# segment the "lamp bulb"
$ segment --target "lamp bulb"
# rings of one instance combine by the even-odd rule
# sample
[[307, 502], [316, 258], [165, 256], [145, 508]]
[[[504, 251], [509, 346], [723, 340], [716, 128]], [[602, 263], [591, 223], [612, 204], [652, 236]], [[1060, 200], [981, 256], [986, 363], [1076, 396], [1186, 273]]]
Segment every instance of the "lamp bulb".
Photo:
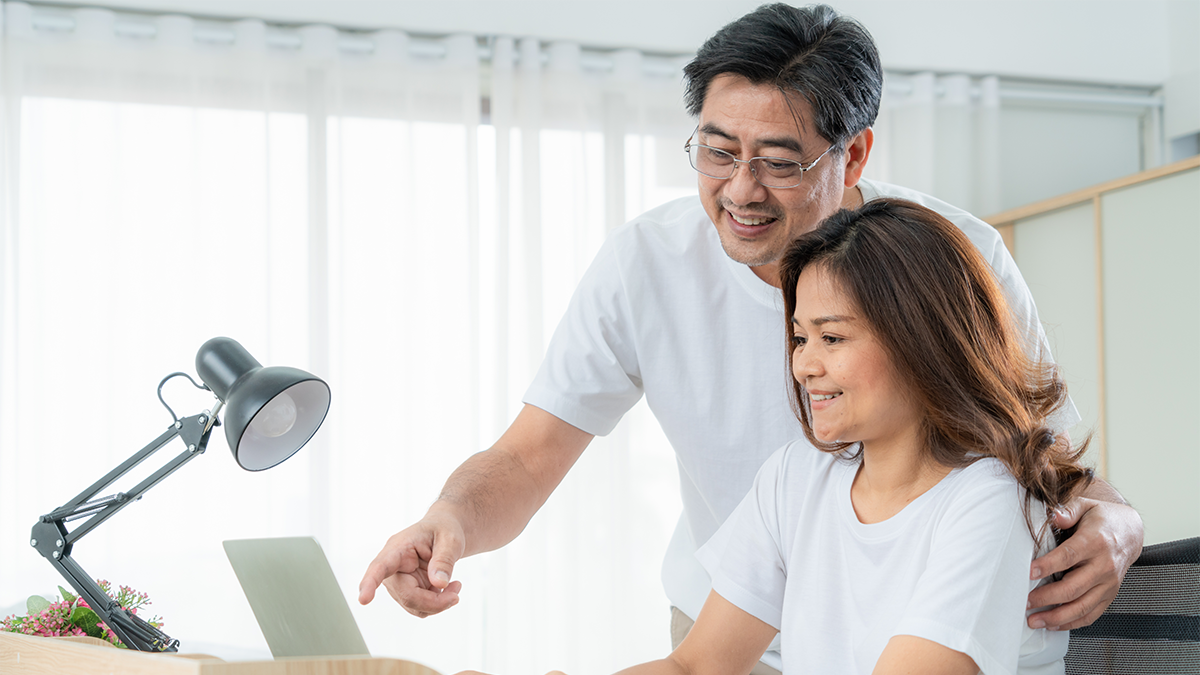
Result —
[[295, 402], [286, 392], [282, 392], [270, 400], [255, 416], [250, 425], [255, 431], [263, 436], [272, 438], [280, 436], [291, 430], [296, 420], [297, 410]]

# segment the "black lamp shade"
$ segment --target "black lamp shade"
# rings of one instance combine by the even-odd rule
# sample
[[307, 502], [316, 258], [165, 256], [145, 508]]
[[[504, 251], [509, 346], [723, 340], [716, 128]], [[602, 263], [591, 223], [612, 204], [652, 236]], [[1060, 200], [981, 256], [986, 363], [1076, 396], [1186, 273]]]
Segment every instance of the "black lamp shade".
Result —
[[196, 358], [196, 369], [201, 378], [224, 404], [224, 422], [227, 440], [236, 461], [245, 469], [252, 471], [268, 469], [284, 461], [304, 446], [322, 424], [330, 406], [330, 389], [324, 381], [305, 371], [289, 367], [263, 367], [237, 342], [228, 338], [212, 338], [201, 347]]

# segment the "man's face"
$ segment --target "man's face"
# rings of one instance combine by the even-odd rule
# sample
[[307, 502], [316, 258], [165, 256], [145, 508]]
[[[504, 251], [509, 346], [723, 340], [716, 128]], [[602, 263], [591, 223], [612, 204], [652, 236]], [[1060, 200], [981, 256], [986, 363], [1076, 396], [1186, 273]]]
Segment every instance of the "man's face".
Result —
[[[738, 164], [733, 176], [725, 181], [698, 174], [699, 192], [704, 208], [717, 229], [724, 250], [733, 260], [753, 267], [758, 276], [778, 286], [778, 262], [790, 242], [816, 227], [822, 220], [840, 208], [844, 193], [843, 155], [830, 153], [804, 174], [801, 186], [784, 189], [764, 187], [756, 181], [747, 165]], [[831, 143], [819, 135], [813, 127], [810, 106], [797, 94], [789, 102], [776, 87], [753, 84], [743, 76], [727, 74], [716, 77], [710, 84], [700, 115], [698, 132], [694, 142], [722, 149], [745, 161], [759, 155], [797, 160], [807, 165], [828, 149]]]

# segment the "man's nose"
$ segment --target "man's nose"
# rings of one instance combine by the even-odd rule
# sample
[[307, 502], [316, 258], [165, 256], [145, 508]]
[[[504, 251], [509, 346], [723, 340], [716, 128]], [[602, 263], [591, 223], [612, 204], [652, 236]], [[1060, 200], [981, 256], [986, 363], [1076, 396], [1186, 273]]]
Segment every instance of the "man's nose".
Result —
[[732, 176], [726, 180], [723, 192], [725, 197], [732, 202], [739, 205], [745, 205], [764, 201], [767, 196], [767, 189], [757, 181], [749, 163], [738, 161]]

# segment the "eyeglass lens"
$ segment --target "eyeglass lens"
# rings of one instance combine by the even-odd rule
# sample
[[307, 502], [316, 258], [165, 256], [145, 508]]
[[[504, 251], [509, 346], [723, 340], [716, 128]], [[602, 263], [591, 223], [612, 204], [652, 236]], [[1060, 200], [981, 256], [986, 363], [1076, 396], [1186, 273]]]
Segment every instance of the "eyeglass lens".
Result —
[[[748, 161], [755, 179], [766, 187], [794, 187], [800, 184], [803, 176], [803, 169], [800, 163], [790, 160], [776, 158], [756, 157]], [[701, 173], [714, 178], [729, 179], [735, 171], [737, 164], [745, 160], [738, 160], [731, 154], [725, 151], [698, 144], [689, 144], [688, 153], [692, 167]]]

